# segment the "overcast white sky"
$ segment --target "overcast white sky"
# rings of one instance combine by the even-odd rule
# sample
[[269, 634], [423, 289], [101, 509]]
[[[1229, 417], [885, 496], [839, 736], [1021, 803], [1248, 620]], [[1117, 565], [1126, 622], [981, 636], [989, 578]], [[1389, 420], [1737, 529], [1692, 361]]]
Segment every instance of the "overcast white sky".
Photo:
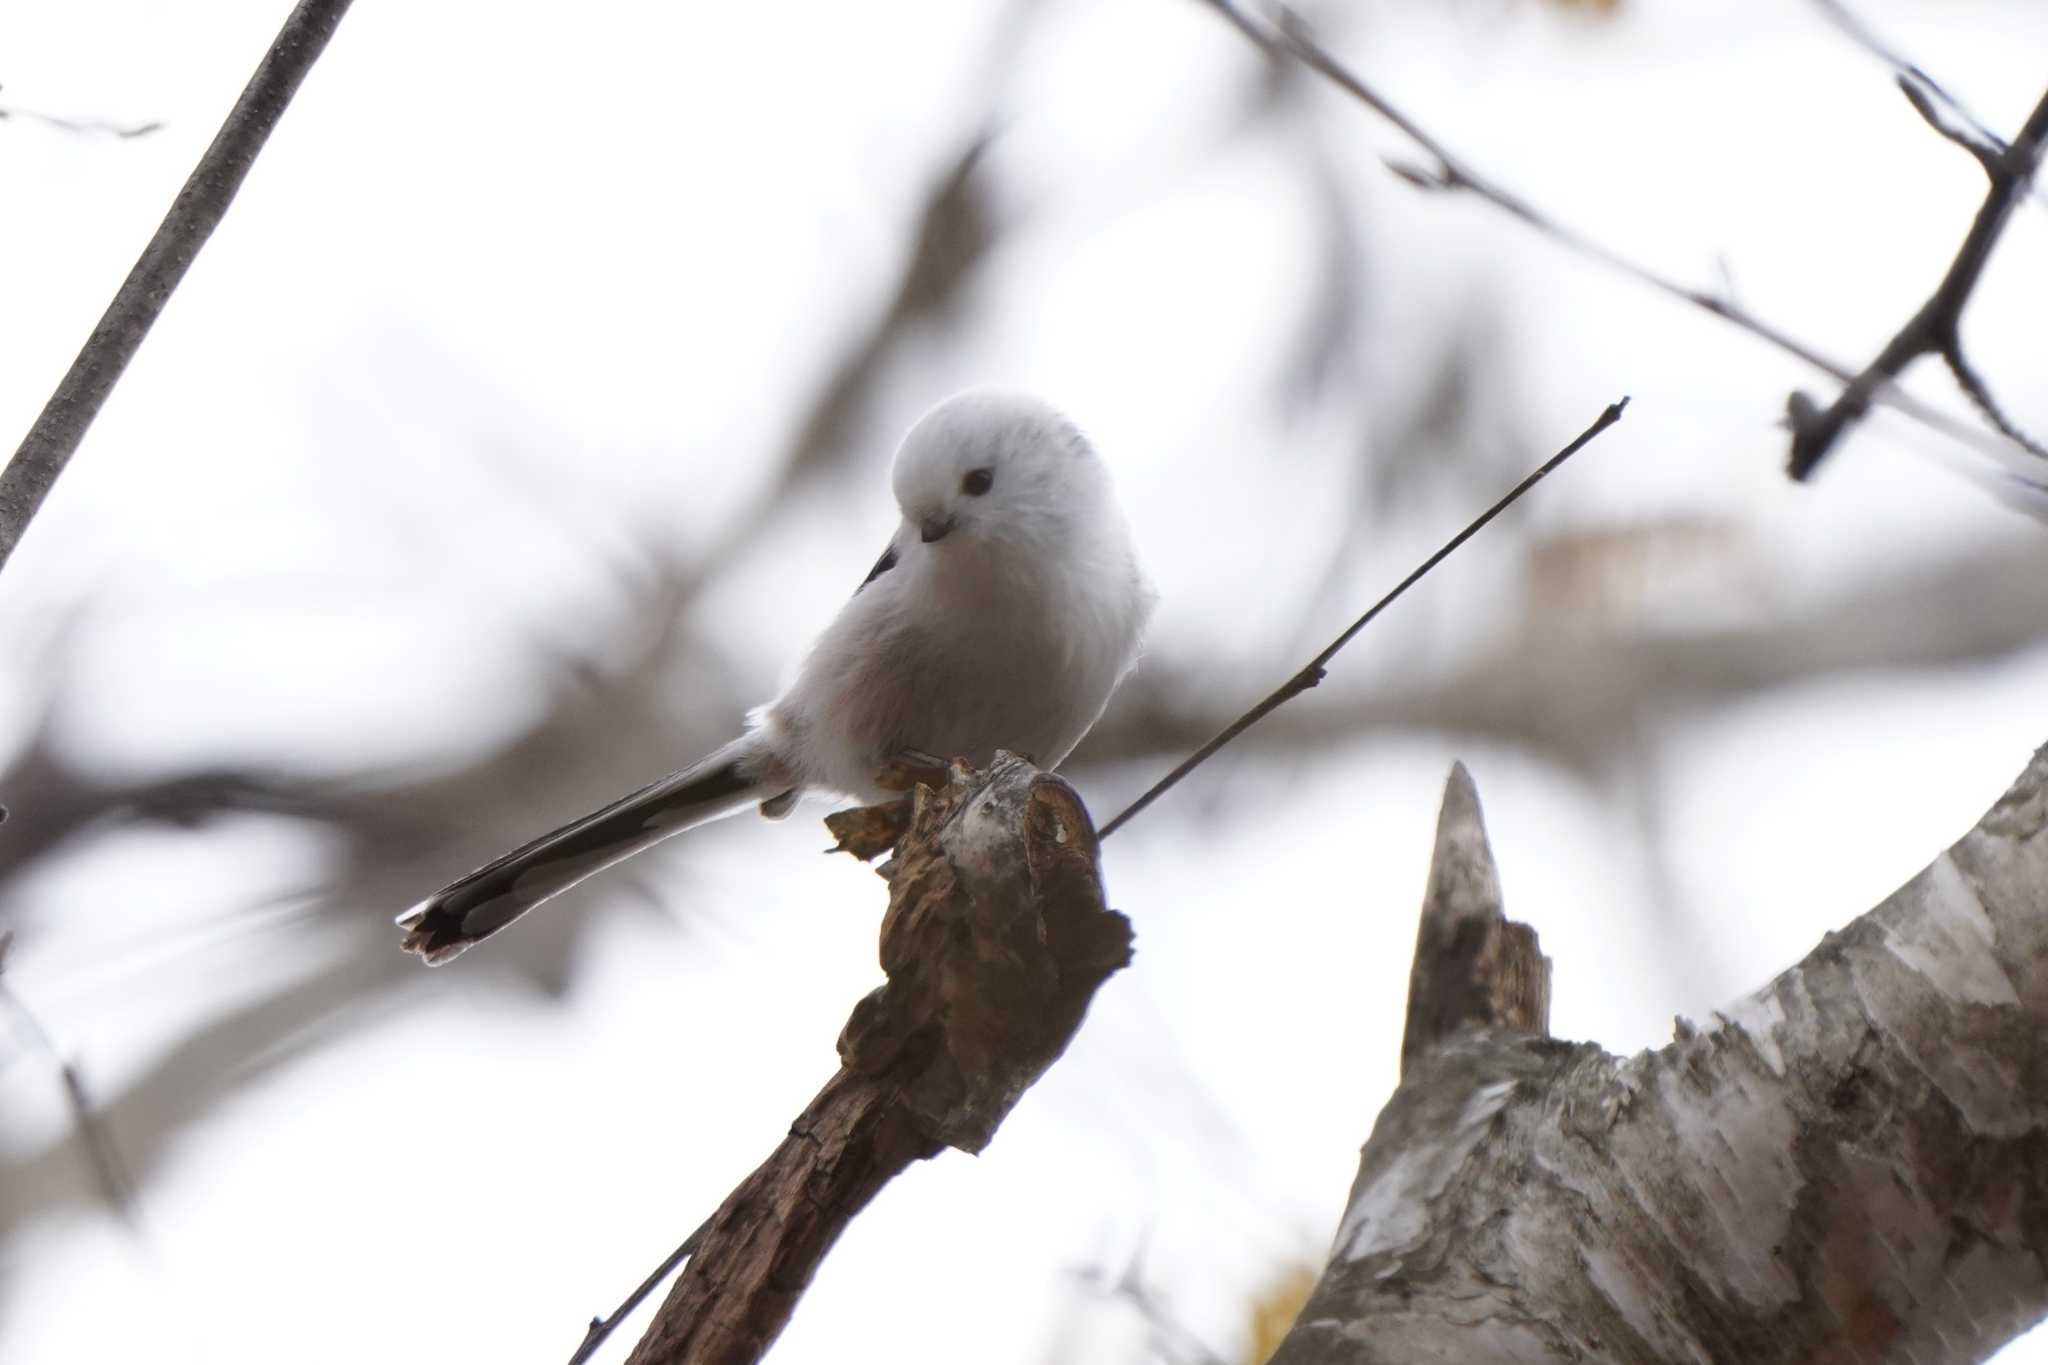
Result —
[[[748, 694], [764, 696], [887, 536], [889, 432], [965, 383], [1028, 386], [1073, 411], [1112, 462], [1163, 599], [1154, 655], [1208, 661], [1204, 684], [1247, 705], [1478, 507], [1434, 485], [1351, 556], [1327, 598], [1316, 594], [1357, 478], [1342, 404], [1279, 412], [1274, 378], [1327, 280], [1303, 136], [1334, 162], [1358, 238], [1363, 345], [1336, 387], [1412, 408], [1454, 327], [1491, 339], [1470, 400], [1498, 416], [1488, 469], [1530, 466], [1627, 393], [1628, 419], [1539, 494], [1526, 517], [1545, 530], [1684, 518], [1734, 535], [1737, 566], [1630, 585], [1629, 607], [1660, 623], [1771, 618], [1867, 579], [2042, 532], [1933, 459], [1940, 441], [1888, 417], [1859, 431], [1813, 487], [1783, 481], [1782, 397], [1816, 378], [1746, 337], [1566, 256], [1481, 204], [1416, 193], [1380, 169], [1399, 136], [1319, 88], [1295, 118], [1243, 126], [1261, 74], [1243, 42], [1191, 0], [1065, 0], [1011, 33], [1004, 6], [357, 5], [0, 585], [0, 749], [55, 695], [57, 735], [92, 770], [118, 777], [222, 761], [346, 772], [472, 753], [530, 717], [534, 640], [617, 610], [601, 546], [641, 534], [699, 545], [743, 506], [822, 371], [888, 290], [924, 182], [979, 119], [996, 118], [990, 165], [1010, 224], [957, 329], [890, 374], [854, 478], [751, 543], [705, 605]], [[843, 1240], [776, 1351], [781, 1362], [1142, 1360], [1145, 1324], [1077, 1289], [1075, 1272], [1138, 1265], [1180, 1324], [1231, 1357], [1253, 1297], [1293, 1262], [1319, 1260], [1394, 1067], [1409, 948], [1442, 776], [1462, 757], [1480, 784], [1509, 902], [1556, 961], [1554, 1032], [1629, 1052], [1765, 980], [1967, 830], [2043, 739], [2048, 647], [1977, 669], [1834, 678], [1667, 720], [1645, 772], [1669, 857], [1650, 860], [1633, 806], [1609, 786], [1506, 744], [1429, 731], [1357, 739], [1294, 762], [1218, 761], [1109, 847], [1108, 889], [1139, 929], [1137, 962], [1104, 990], [1077, 1043], [978, 1160], [950, 1153], [893, 1185]], [[0, 1243], [0, 1357], [27, 1365], [122, 1358], [555, 1361], [763, 1155], [829, 1072], [844, 1012], [873, 984], [878, 881], [816, 855], [816, 825], [720, 825], [672, 856], [676, 905], [608, 917], [568, 999], [544, 1008], [445, 970], [412, 1003], [254, 1086], [187, 1138], [143, 1195], [141, 1236], [82, 1204]], [[1715, 283], [1819, 347], [1861, 361], [1938, 279], [1982, 192], [1973, 163], [1926, 132], [1875, 65], [1800, 3], [1628, 1], [1607, 21], [1531, 0], [1351, 5], [1329, 41], [1455, 147], [1568, 220], [1687, 280]], [[0, 9], [0, 106], [168, 125], [130, 142], [0, 120], [0, 433], [23, 432], [276, 29], [284, 3], [75, 0]], [[253, 819], [87, 839], [0, 905], [20, 936], [8, 979], [100, 1087], [137, 1075], [175, 1032], [304, 969], [250, 913], [316, 876], [324, 849], [286, 822]], [[1864, 12], [1998, 128], [2014, 128], [2040, 94], [2048, 8], [2025, 0], [1868, 3]], [[1307, 709], [1463, 656], [1517, 620], [1520, 561], [1482, 542], [1361, 639]], [[2048, 429], [2048, 233], [2038, 204], [2024, 211], [1968, 318], [1969, 342], [2018, 415]], [[0, 1152], [39, 1151], [67, 1122], [42, 1059], [0, 1047]], [[1153, 772], [1094, 771], [1098, 816]], [[1962, 412], [1932, 372], [1914, 386]]]

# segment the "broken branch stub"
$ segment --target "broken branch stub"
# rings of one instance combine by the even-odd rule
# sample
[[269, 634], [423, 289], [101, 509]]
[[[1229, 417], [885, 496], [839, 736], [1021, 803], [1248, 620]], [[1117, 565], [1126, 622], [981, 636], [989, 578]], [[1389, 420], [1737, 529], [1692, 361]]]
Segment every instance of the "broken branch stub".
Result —
[[1502, 1027], [1461, 1027], [1414, 1059], [1374, 1125], [1323, 1276], [1271, 1365], [1408, 1365], [1423, 1360], [1627, 1365], [1687, 1361], [1777, 1365], [1970, 1365], [2048, 1315], [2048, 747], [1973, 830], [1890, 896], [1769, 983], [1698, 1027], [1680, 1020], [1672, 1044], [1627, 1058]]
[[1127, 919], [1104, 907], [1096, 863], [1097, 840], [1088, 817], [1070, 786], [1014, 757], [1000, 753], [983, 786], [961, 768], [943, 793], [920, 787], [900, 852], [884, 870], [893, 893], [881, 934], [881, 959], [889, 981], [857, 1005], [838, 1043], [844, 1066], [860, 1074], [889, 1074], [912, 1062], [898, 1100], [920, 1117], [933, 1137], [966, 1151], [981, 1151], [1016, 1100], [1065, 1049], [1098, 985], [1131, 959], [1132, 933]]
[[1532, 928], [1505, 919], [1502, 895], [1475, 786], [1463, 763], [1455, 763], [1446, 784], [1412, 968], [1402, 1055], [1403, 1075], [1424, 1054], [1463, 1028], [1493, 1026], [1538, 1036], [1547, 1036], [1550, 968]]
[[1129, 921], [1104, 905], [1092, 822], [1070, 786], [1016, 756], [1000, 753], [985, 774], [956, 765], [944, 789], [919, 788], [896, 856], [881, 869], [891, 891], [880, 939], [886, 983], [857, 1004], [838, 1043], [843, 1066], [792, 1126], [790, 1135], [714, 1214], [698, 1248], [630, 1359], [630, 1365], [733, 1364], [758, 1359], [779, 1333], [839, 1232], [896, 1173], [948, 1146], [978, 1153], [1022, 1094], [1064, 1051], [1100, 984], [1131, 959]]

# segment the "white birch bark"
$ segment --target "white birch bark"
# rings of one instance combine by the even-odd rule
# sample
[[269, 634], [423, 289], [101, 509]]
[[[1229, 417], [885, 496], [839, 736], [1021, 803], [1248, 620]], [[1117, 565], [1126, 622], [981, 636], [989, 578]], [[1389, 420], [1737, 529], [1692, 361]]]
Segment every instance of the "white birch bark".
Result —
[[2045, 748], [1984, 820], [1923, 872], [1774, 981], [1697, 1028], [1682, 1021], [1670, 1046], [1628, 1058], [1515, 1030], [1510, 1017], [1460, 1022], [1417, 1049], [1414, 1034], [1402, 1084], [1376, 1121], [1322, 1280], [1275, 1358], [1276, 1365], [1375, 1365], [1379, 1362], [1844, 1362], [1943, 1365], [1984, 1359], [2048, 1311], [2048, 754]]

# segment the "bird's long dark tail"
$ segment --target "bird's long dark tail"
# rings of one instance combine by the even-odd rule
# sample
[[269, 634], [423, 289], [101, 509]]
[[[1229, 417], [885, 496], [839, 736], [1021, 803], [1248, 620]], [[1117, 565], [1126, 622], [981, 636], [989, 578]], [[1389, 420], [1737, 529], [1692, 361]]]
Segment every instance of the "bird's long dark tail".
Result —
[[746, 739], [731, 744], [691, 767], [657, 781], [574, 822], [535, 839], [448, 885], [397, 917], [397, 924], [408, 932], [402, 946], [434, 966], [446, 962], [540, 904], [598, 872], [669, 837], [776, 795], [745, 771]]

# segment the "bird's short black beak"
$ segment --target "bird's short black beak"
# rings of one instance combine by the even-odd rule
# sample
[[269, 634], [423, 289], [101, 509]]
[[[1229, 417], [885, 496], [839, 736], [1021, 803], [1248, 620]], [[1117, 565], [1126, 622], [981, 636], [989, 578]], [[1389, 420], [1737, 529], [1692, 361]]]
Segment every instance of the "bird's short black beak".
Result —
[[956, 523], [954, 517], [927, 517], [920, 522], [920, 538], [923, 543], [930, 544], [941, 540], [953, 531]]

